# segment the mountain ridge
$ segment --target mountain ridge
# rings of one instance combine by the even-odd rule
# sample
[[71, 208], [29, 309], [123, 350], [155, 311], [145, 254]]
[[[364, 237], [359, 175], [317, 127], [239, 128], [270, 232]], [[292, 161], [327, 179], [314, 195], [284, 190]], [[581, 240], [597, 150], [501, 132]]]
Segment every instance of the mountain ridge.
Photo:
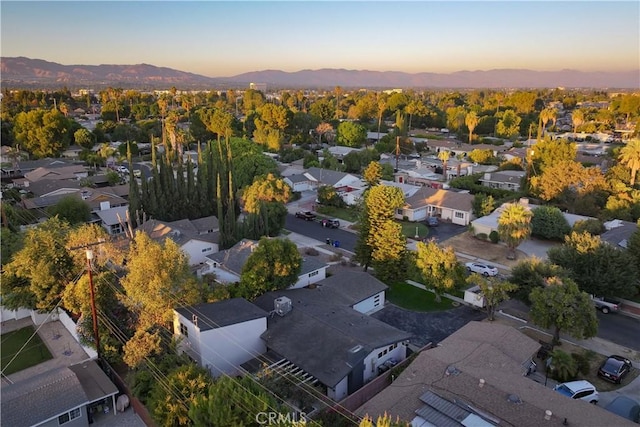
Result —
[[570, 69], [554, 71], [537, 71], [526, 69], [463, 70], [447, 73], [357, 70], [341, 68], [306, 69], [293, 72], [274, 69], [247, 72], [227, 77], [211, 77], [145, 63], [135, 64], [66, 65], [49, 61], [24, 57], [0, 57], [0, 74], [3, 86], [36, 85], [132, 85], [144, 85], [162, 88], [173, 86], [195, 87], [228, 86], [244, 85], [253, 82], [265, 83], [269, 86], [311, 88], [323, 87], [332, 88], [336, 86], [359, 88], [501, 88], [547, 88], [558, 87], [581, 88], [640, 88], [640, 70], [621, 71], [617, 72], [597, 71], [590, 72]]

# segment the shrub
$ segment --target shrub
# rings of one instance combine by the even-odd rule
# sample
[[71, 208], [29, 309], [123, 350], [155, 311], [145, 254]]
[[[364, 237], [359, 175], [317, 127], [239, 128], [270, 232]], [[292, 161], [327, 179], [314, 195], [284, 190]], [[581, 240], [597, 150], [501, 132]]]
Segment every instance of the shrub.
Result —
[[587, 220], [580, 220], [575, 223], [573, 227], [572, 231], [579, 233], [586, 232], [593, 235], [598, 235], [602, 234], [605, 230], [605, 228], [603, 224], [600, 220], [596, 219], [589, 219]]
[[476, 238], [482, 240], [487, 240], [488, 238], [487, 234], [485, 233], [479, 233], [475, 235]]
[[576, 365], [577, 372], [578, 372], [584, 375], [588, 375], [590, 371], [590, 359], [588, 354], [571, 353]]
[[560, 382], [565, 382], [574, 379], [578, 372], [578, 367], [573, 355], [565, 352], [559, 349], [556, 349], [551, 352], [550, 356], [552, 357], [551, 374], [550, 376]]
[[489, 238], [492, 243], [497, 244], [499, 241], [499, 235], [497, 231], [495, 230], [494, 230], [489, 234]]
[[572, 230], [563, 214], [558, 208], [550, 206], [541, 206], [533, 210], [533, 217], [531, 221], [532, 231], [532, 235], [538, 237], [545, 239], [562, 241], [567, 234]]
[[312, 247], [307, 247], [309, 248], [305, 248], [304, 252], [306, 255], [313, 256], [317, 256], [319, 253], [316, 249]]

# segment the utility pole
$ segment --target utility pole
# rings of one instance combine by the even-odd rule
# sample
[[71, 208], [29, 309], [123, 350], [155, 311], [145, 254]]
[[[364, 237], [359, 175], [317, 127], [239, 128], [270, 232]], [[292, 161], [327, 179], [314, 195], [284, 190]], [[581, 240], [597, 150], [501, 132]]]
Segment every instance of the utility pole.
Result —
[[101, 358], [99, 334], [98, 325], [97, 313], [95, 301], [95, 292], [92, 274], [92, 266], [91, 262], [94, 255], [92, 250], [88, 249], [86, 251], [87, 264], [90, 287], [91, 305], [93, 325], [94, 340], [95, 340], [97, 356], [98, 360], [102, 359]]
[[400, 146], [400, 136], [397, 136], [396, 139], [396, 160], [395, 171], [397, 172], [399, 169], [399, 164]]

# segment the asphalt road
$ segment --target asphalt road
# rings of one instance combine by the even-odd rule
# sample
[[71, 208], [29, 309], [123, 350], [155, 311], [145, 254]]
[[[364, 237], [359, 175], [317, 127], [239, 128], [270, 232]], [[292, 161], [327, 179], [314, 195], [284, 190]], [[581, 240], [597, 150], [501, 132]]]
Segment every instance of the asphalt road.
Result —
[[599, 312], [598, 315], [599, 324], [598, 337], [640, 352], [640, 320], [620, 314], [603, 314]]
[[358, 235], [354, 233], [340, 229], [323, 228], [319, 223], [311, 221], [306, 221], [296, 217], [292, 214], [288, 214], [285, 223], [285, 228], [290, 231], [296, 233], [315, 239], [322, 242], [325, 242], [327, 238], [332, 239], [332, 241], [339, 241], [339, 247], [353, 253]]

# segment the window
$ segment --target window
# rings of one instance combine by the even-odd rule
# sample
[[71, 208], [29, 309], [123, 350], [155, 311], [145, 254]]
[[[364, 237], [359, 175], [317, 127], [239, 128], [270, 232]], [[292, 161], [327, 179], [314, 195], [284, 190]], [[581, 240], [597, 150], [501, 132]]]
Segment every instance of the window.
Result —
[[203, 253], [207, 252], [212, 251], [212, 247], [208, 247], [203, 249], [202, 250]]
[[59, 425], [62, 425], [67, 423], [74, 419], [81, 417], [81, 409], [79, 408], [75, 408], [77, 409], [74, 409], [69, 412], [63, 414], [58, 417], [58, 421]]
[[318, 275], [319, 273], [319, 271], [315, 270], [317, 271], [312, 272], [308, 274], [308, 277], [312, 277]]
[[456, 212], [455, 215], [456, 218], [464, 218], [464, 213], [462, 212]]
[[188, 337], [188, 329], [184, 324], [180, 323], [180, 333], [186, 337]]

